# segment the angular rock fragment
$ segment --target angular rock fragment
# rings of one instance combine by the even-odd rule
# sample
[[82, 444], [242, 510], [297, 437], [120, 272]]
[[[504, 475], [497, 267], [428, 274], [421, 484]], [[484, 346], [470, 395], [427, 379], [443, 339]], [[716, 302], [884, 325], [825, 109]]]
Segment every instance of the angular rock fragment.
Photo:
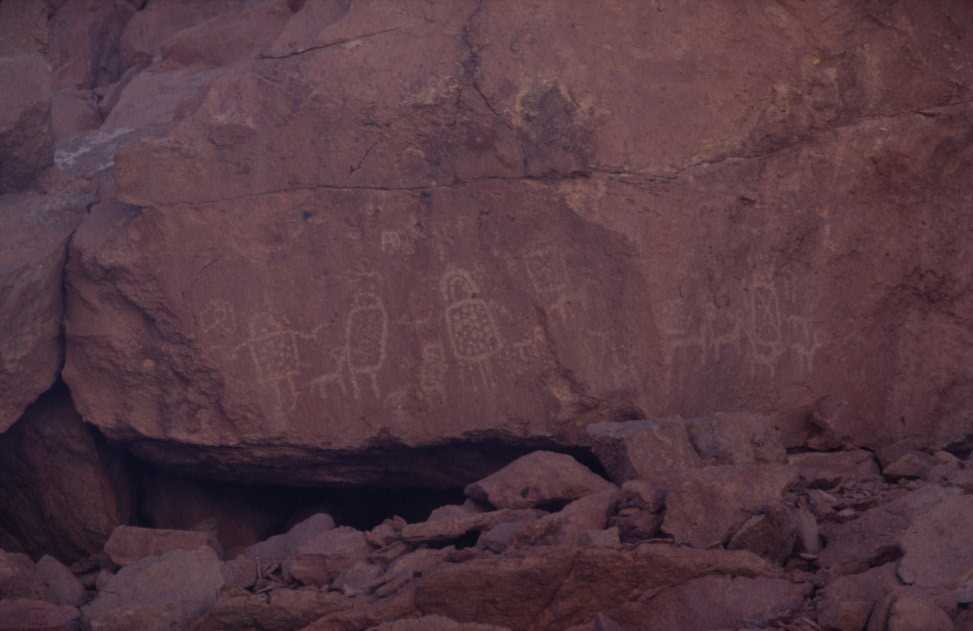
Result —
[[868, 623], [867, 631], [954, 631], [953, 620], [943, 610], [922, 596], [908, 593], [892, 593], [875, 606]]
[[609, 515], [617, 504], [619, 493], [615, 490], [608, 490], [589, 495], [574, 501], [558, 512], [532, 520], [516, 533], [513, 538], [514, 542], [520, 545], [536, 546], [541, 545], [576, 545], [591, 542], [591, 537], [598, 538], [600, 533], [606, 528]]
[[48, 599], [48, 590], [47, 586], [38, 574], [34, 563], [27, 555], [16, 553], [10, 553], [0, 550], [0, 599], [19, 598], [44, 600]]
[[466, 495], [477, 502], [491, 505], [500, 509], [522, 509], [561, 505], [589, 494], [614, 488], [612, 484], [599, 476], [570, 456], [553, 452], [537, 451], [520, 458], [493, 474], [466, 487]]
[[973, 569], [973, 546], [969, 546], [970, 536], [969, 526], [973, 517], [973, 495], [942, 497], [936, 504], [929, 504], [914, 513], [911, 522], [900, 538], [903, 555], [898, 567], [898, 577], [905, 583], [919, 588], [951, 591], [956, 589]]
[[782, 505], [770, 506], [766, 512], [752, 517], [740, 527], [727, 543], [727, 549], [748, 550], [781, 565], [790, 557], [799, 538], [799, 528], [794, 510]]
[[241, 552], [242, 556], [262, 562], [273, 561], [282, 561], [294, 557], [298, 549], [307, 542], [335, 528], [334, 518], [325, 513], [317, 513], [295, 525], [286, 533], [273, 536], [266, 540], [249, 547]]
[[511, 522], [524, 522], [538, 519], [546, 515], [543, 511], [532, 509], [505, 509], [501, 510], [472, 514], [454, 518], [423, 522], [416, 524], [409, 524], [403, 527], [400, 535], [402, 540], [410, 544], [425, 543], [444, 543], [458, 540], [470, 534], [488, 530], [498, 525]]
[[798, 469], [802, 478], [807, 482], [809, 486], [820, 488], [832, 488], [843, 482], [850, 482], [858, 480], [870, 480], [879, 477], [879, 469], [872, 454], [864, 449], [847, 451], [793, 454], [788, 457], [788, 464]]
[[73, 607], [80, 607], [86, 600], [85, 588], [69, 569], [53, 557], [46, 555], [37, 562], [36, 569], [37, 575], [48, 587], [48, 600], [55, 604]]
[[783, 444], [780, 430], [772, 417], [760, 415], [739, 413], [735, 414], [716, 414], [712, 416], [690, 419], [685, 422], [692, 445], [705, 464], [713, 465], [768, 463], [782, 464], [787, 462], [786, 451]]
[[105, 546], [105, 551], [115, 565], [124, 567], [146, 558], [162, 555], [175, 550], [189, 551], [201, 547], [208, 547], [218, 554], [222, 552], [219, 543], [211, 532], [144, 528], [122, 525], [115, 529]]
[[293, 558], [286, 561], [283, 566], [286, 573], [302, 584], [320, 586], [328, 585], [337, 575], [349, 569], [358, 562], [366, 559], [372, 549], [362, 532], [348, 527], [338, 527], [318, 534], [296, 547]]
[[16, 598], [0, 600], [0, 631], [78, 631], [80, 619], [80, 612], [74, 607], [53, 604], [45, 601]]
[[[594, 452], [613, 480], [618, 483], [633, 479], [650, 479], [661, 474], [670, 474], [679, 469], [698, 467], [703, 463], [690, 441], [687, 423], [680, 418], [655, 420], [631, 421], [617, 423], [601, 423], [588, 426], [586, 431]], [[714, 457], [718, 448], [714, 445], [712, 449]]]
[[193, 631], [238, 631], [242, 629], [260, 629], [268, 631], [290, 631], [303, 628], [326, 615], [351, 609], [358, 603], [341, 593], [314, 589], [291, 589], [281, 588], [258, 594], [238, 589], [222, 591], [215, 603], [193, 627]]
[[368, 629], [368, 631], [507, 631], [505, 627], [473, 623], [460, 623], [443, 616], [433, 615], [416, 618], [385, 623]]
[[157, 557], [147, 557], [128, 565], [111, 578], [92, 603], [81, 609], [85, 625], [93, 631], [128, 631], [135, 629], [150, 631], [168, 631], [174, 629], [190, 628], [192, 624], [203, 617], [215, 604], [224, 584], [220, 562], [212, 548], [205, 546], [190, 550], [174, 550]]
[[817, 602], [817, 620], [824, 629], [834, 629], [838, 631], [862, 631], [868, 623], [869, 616], [877, 603], [899, 586], [895, 573], [895, 563], [891, 563], [869, 569], [861, 573], [838, 577], [831, 581], [822, 589], [820, 597]]
[[791, 467], [779, 465], [731, 465], [687, 470], [670, 481], [657, 483], [659, 487], [667, 490], [665, 515], [661, 530], [673, 537], [676, 542], [702, 548], [723, 545], [734, 532], [755, 514], [779, 502], [786, 491], [799, 480], [798, 472]]

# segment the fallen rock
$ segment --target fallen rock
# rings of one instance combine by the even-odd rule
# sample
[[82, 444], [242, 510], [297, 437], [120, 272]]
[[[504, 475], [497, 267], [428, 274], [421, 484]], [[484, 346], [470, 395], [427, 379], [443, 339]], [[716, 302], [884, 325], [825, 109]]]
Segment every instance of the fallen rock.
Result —
[[723, 545], [735, 531], [754, 515], [779, 502], [786, 491], [798, 482], [799, 474], [794, 468], [781, 465], [731, 465], [687, 470], [674, 476], [671, 481], [659, 482], [658, 487], [667, 490], [665, 514], [661, 530], [672, 536], [677, 543], [690, 545], [697, 548], [706, 548]]
[[211, 532], [145, 528], [122, 525], [115, 529], [105, 546], [105, 551], [114, 564], [124, 567], [148, 557], [154, 557], [176, 550], [190, 551], [200, 547], [208, 547], [218, 554], [222, 552], [219, 543]]
[[886, 595], [899, 587], [893, 562], [881, 566], [869, 569], [861, 573], [838, 577], [825, 585], [817, 602], [817, 620], [823, 629], [833, 629], [837, 631], [862, 631], [866, 627], [869, 617], [877, 602], [881, 601]]
[[78, 608], [87, 601], [86, 594], [84, 586], [67, 567], [51, 556], [46, 555], [37, 562], [36, 571], [38, 578], [48, 586], [48, 600], [53, 603]]
[[466, 487], [466, 495], [481, 504], [488, 504], [500, 509], [521, 509], [559, 506], [589, 494], [614, 488], [611, 483], [597, 475], [568, 455], [543, 451], [537, 451], [518, 459], [493, 474]]
[[347, 596], [354, 596], [368, 594], [382, 583], [383, 571], [382, 567], [378, 564], [365, 561], [359, 561], [338, 574], [332, 582], [332, 588], [342, 592]]
[[472, 623], [460, 623], [442, 616], [432, 615], [386, 623], [369, 628], [368, 631], [506, 631], [505, 627]]
[[176, 549], [156, 557], [147, 557], [129, 564], [112, 577], [93, 601], [82, 609], [84, 624], [93, 631], [129, 631], [133, 629], [158, 631], [189, 628], [214, 606], [224, 584], [220, 562], [214, 550], [206, 545], [192, 550]]
[[41, 55], [28, 54], [9, 57], [0, 57], [0, 86], [16, 86], [15, 90], [3, 90], [3, 100], [0, 104], [0, 195], [29, 188], [42, 170], [53, 163], [53, 140], [50, 127], [50, 107], [52, 91], [51, 71], [47, 62]]
[[[545, 547], [535, 551], [474, 559], [465, 563], [440, 565], [432, 570], [419, 581], [415, 598], [416, 608], [427, 614], [439, 614], [461, 621], [540, 631], [562, 629], [588, 621], [598, 613], [603, 613], [624, 624], [632, 624], [631, 620], [651, 615], [654, 605], [650, 597], [643, 605], [638, 602], [639, 595], [665, 593], [666, 589], [710, 573], [722, 573], [752, 577], [773, 575], [772, 566], [748, 552], [702, 551], [655, 544], [644, 544], [628, 550], [603, 547]], [[771, 595], [754, 609], [771, 609], [770, 600], [789, 606], [810, 591], [809, 587], [787, 583], [791, 588], [767, 590]], [[521, 603], [518, 607], [508, 607], [511, 602]]]
[[840, 575], [860, 573], [874, 566], [897, 559], [901, 555], [903, 536], [917, 519], [937, 506], [958, 495], [961, 491], [935, 486], [925, 486], [890, 502], [865, 511], [846, 522], [827, 522], [822, 525], [822, 533], [827, 542], [819, 557], [820, 565]]
[[[613, 480], [619, 484], [630, 479], [651, 479], [658, 474], [669, 474], [676, 470], [700, 466], [702, 462], [690, 440], [687, 423], [680, 418], [669, 419], [634, 421], [615, 423], [601, 423], [590, 425], [586, 428], [587, 436], [592, 444], [592, 449]], [[718, 446], [714, 444], [713, 448], [714, 454]]]
[[848, 401], [827, 395], [815, 401], [808, 420], [811, 427], [811, 434], [807, 439], [806, 443], [809, 448], [826, 451], [836, 450], [846, 448], [851, 441], [850, 436], [854, 427], [854, 422]]
[[[420, 548], [398, 558], [389, 564], [382, 578], [382, 584], [376, 593], [380, 596], [385, 597], [398, 591], [407, 584], [437, 566], [447, 561], [452, 549], [448, 548], [438, 549]], [[521, 523], [523, 522], [506, 522], [500, 525]]]
[[810, 584], [793, 582], [778, 578], [714, 576], [705, 576], [664, 591], [647, 603], [636, 602], [619, 608], [611, 617], [623, 625], [631, 625], [635, 628], [662, 629], [669, 631], [699, 631], [741, 628], [745, 625], [750, 628], [786, 617], [801, 608], [813, 589]]
[[912, 451], [903, 455], [883, 468], [882, 473], [885, 477], [895, 481], [904, 478], [925, 478], [930, 471], [936, 466], [937, 460], [932, 456], [922, 452]]
[[318, 536], [335, 528], [334, 518], [325, 513], [317, 513], [295, 525], [285, 534], [277, 535], [249, 547], [241, 552], [242, 556], [262, 562], [269, 561], [282, 561], [294, 557], [301, 546]]
[[898, 576], [904, 583], [920, 588], [941, 591], [954, 591], [973, 570], [973, 548], [969, 544], [969, 525], [973, 519], [973, 495], [943, 496], [938, 502], [925, 504], [922, 509], [916, 511], [910, 523], [901, 535], [900, 540], [903, 554], [898, 566]]
[[0, 630], [5, 631], [75, 631], [79, 630], [80, 614], [77, 608], [61, 605], [57, 605], [45, 601], [16, 598], [0, 599]]
[[326, 586], [339, 574], [349, 569], [358, 562], [366, 559], [372, 549], [362, 532], [348, 527], [338, 527], [321, 533], [307, 540], [295, 549], [294, 558], [286, 561], [283, 566], [285, 573], [304, 585]]
[[706, 465], [718, 465], [766, 463], [782, 464], [788, 461], [780, 430], [772, 417], [760, 415], [739, 413], [731, 414], [722, 413], [707, 417], [686, 420], [686, 426], [692, 446]]
[[814, 452], [793, 454], [788, 457], [788, 464], [798, 469], [802, 478], [807, 482], [809, 486], [820, 488], [833, 488], [844, 482], [876, 479], [881, 475], [872, 453], [864, 450], [851, 450], [846, 451], [815, 453]]
[[600, 540], [606, 535], [600, 533], [606, 529], [608, 518], [618, 502], [618, 490], [608, 490], [589, 495], [570, 503], [559, 512], [541, 517], [530, 521], [514, 535], [513, 540], [516, 544], [532, 546], [547, 545], [576, 545], [592, 542], [592, 538]]
[[761, 514], [752, 517], [740, 527], [727, 543], [727, 549], [748, 550], [778, 564], [782, 564], [791, 556], [799, 537], [799, 528], [794, 510], [782, 505], [774, 505]]
[[242, 629], [259, 629], [265, 631], [291, 631], [302, 628], [327, 615], [348, 610], [358, 605], [364, 605], [337, 592], [312, 589], [287, 589], [281, 588], [258, 594], [238, 589], [226, 590], [220, 593], [215, 603], [193, 627], [193, 631], [238, 631]]
[[907, 593], [892, 593], [876, 606], [869, 620], [867, 631], [954, 631], [953, 620], [944, 611], [923, 597]]
[[410, 544], [429, 543], [444, 543], [458, 540], [470, 534], [484, 531], [507, 522], [524, 522], [537, 519], [545, 515], [543, 511], [532, 509], [503, 509], [496, 511], [491, 511], [435, 521], [429, 521], [416, 524], [409, 524], [403, 527], [400, 535], [402, 540]]
[[31, 559], [26, 555], [18, 553], [10, 553], [0, 550], [0, 600], [14, 598], [46, 600], [48, 596], [48, 587], [37, 573], [35, 565]]
[[446, 520], [464, 517], [473, 514], [485, 512], [485, 509], [481, 507], [469, 499], [461, 505], [448, 505], [436, 508], [430, 514], [427, 521], [433, 521]]

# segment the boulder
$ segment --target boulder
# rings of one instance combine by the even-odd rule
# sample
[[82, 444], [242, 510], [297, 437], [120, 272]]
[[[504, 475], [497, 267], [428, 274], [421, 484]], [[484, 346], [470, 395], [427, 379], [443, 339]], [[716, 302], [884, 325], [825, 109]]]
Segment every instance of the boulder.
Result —
[[53, 604], [45, 601], [16, 598], [0, 600], [0, 631], [75, 631], [79, 630], [80, 612], [74, 607]]
[[491, 511], [451, 518], [405, 525], [401, 531], [401, 540], [411, 544], [439, 544], [460, 540], [468, 535], [488, 530], [505, 523], [533, 521], [546, 514], [542, 511], [534, 509], [503, 509], [496, 511]]
[[910, 451], [894, 460], [894, 461], [883, 467], [882, 474], [887, 478], [894, 480], [905, 478], [925, 478], [929, 473], [938, 463], [934, 457], [926, 453], [915, 451]]
[[56, 559], [46, 554], [37, 562], [36, 571], [38, 578], [48, 586], [48, 600], [55, 604], [73, 607], [79, 607], [87, 601], [86, 589], [70, 570]]
[[359, 603], [338, 592], [313, 589], [277, 589], [258, 594], [238, 589], [222, 591], [215, 603], [201, 619], [192, 627], [193, 631], [237, 631], [243, 629], [259, 629], [267, 631], [291, 631], [302, 628], [327, 615], [348, 610], [364, 603]]
[[869, 620], [867, 631], [954, 631], [953, 620], [944, 611], [924, 597], [906, 593], [892, 593], [876, 606]]
[[[91, 196], [83, 192], [70, 193], [0, 195], [0, 433], [4, 432], [18, 420], [29, 405], [53, 385], [63, 357], [61, 334], [63, 310], [63, 274], [68, 240], [82, 219]], [[0, 138], [0, 153], [4, 146]]]
[[66, 387], [58, 385], [39, 399], [11, 429], [0, 436], [0, 528], [15, 537], [23, 549], [36, 557], [47, 553], [66, 561], [73, 561], [101, 550], [114, 528], [132, 518], [135, 512], [134, 487], [127, 458], [109, 447], [98, 434], [85, 424], [74, 408]]
[[147, 557], [128, 565], [111, 578], [93, 601], [82, 609], [83, 624], [93, 631], [127, 631], [133, 629], [156, 631], [187, 628], [200, 619], [215, 605], [224, 583], [220, 562], [212, 548], [203, 546], [192, 550], [176, 549], [156, 557]]
[[501, 509], [522, 509], [551, 506], [559, 506], [589, 494], [614, 488], [611, 483], [597, 475], [570, 456], [553, 452], [537, 451], [522, 457], [489, 476], [465, 487], [467, 496], [480, 503], [488, 504]]
[[51, 71], [47, 61], [39, 54], [24, 54], [10, 57], [0, 57], [0, 85], [17, 88], [3, 90], [3, 99], [0, 103], [0, 195], [29, 188], [42, 170], [53, 164], [54, 150], [50, 121], [52, 88]]
[[115, 529], [105, 545], [105, 551], [114, 564], [124, 567], [148, 557], [154, 557], [176, 550], [190, 551], [200, 547], [207, 547], [218, 554], [222, 553], [219, 544], [211, 532], [146, 528], [121, 525]]
[[[729, 465], [687, 470], [674, 476], [671, 482], [658, 482], [657, 487], [667, 490], [665, 515], [662, 525], [662, 531], [673, 537], [676, 542], [699, 548], [706, 548], [725, 544], [731, 536], [753, 516], [780, 502], [787, 490], [799, 480], [797, 470], [783, 465]], [[782, 549], [786, 542], [782, 540], [779, 544]], [[789, 534], [786, 539], [794, 543]]]
[[0, 550], [0, 600], [12, 598], [37, 599], [47, 600], [48, 596], [48, 588], [42, 578], [38, 575], [34, 562], [26, 555], [18, 553], [10, 553]]
[[833, 629], [837, 631], [862, 631], [868, 623], [869, 616], [877, 603], [899, 586], [896, 576], [894, 562], [869, 569], [859, 574], [838, 577], [828, 583], [821, 591], [821, 595], [816, 604], [817, 620], [824, 629]]
[[502, 627], [473, 623], [460, 623], [442, 616], [433, 615], [385, 623], [369, 628], [368, 631], [506, 631], [506, 627]]
[[[819, 559], [821, 565], [837, 574], [851, 574], [863, 572], [873, 566], [893, 560], [901, 555], [904, 535], [920, 516], [930, 513], [940, 504], [946, 504], [949, 511], [962, 507], [949, 501], [960, 494], [960, 490], [935, 486], [925, 486], [886, 503], [867, 510], [849, 521], [825, 522], [822, 526], [822, 534], [828, 543], [822, 550]], [[916, 563], [922, 563], [922, 556], [916, 556]]]
[[295, 549], [293, 558], [286, 561], [283, 566], [285, 573], [304, 585], [326, 586], [339, 574], [353, 567], [357, 562], [365, 560], [372, 549], [362, 532], [348, 527], [338, 527], [318, 534], [308, 539]]
[[780, 504], [769, 507], [764, 513], [753, 516], [736, 531], [725, 545], [729, 549], [748, 550], [781, 565], [791, 556], [799, 537], [799, 527], [795, 510]]
[[318, 536], [335, 528], [334, 518], [325, 513], [317, 513], [294, 525], [287, 533], [273, 536], [266, 540], [249, 547], [241, 552], [241, 556], [259, 561], [282, 561], [294, 557], [301, 546]]
[[[667, 474], [679, 469], [699, 466], [703, 463], [690, 440], [687, 423], [680, 418], [657, 420], [631, 421], [619, 423], [598, 423], [587, 427], [587, 436], [592, 444], [592, 449], [613, 480], [618, 483], [633, 479], [651, 479], [658, 474]], [[717, 448], [714, 444], [713, 450], [714, 454]]]
[[618, 490], [608, 490], [585, 496], [569, 504], [560, 511], [531, 521], [515, 534], [514, 541], [521, 545], [576, 545], [592, 541], [591, 536], [598, 538], [600, 532], [606, 529], [609, 516], [613, 511], [618, 501]]
[[973, 519], [973, 495], [947, 496], [934, 504], [926, 505], [923, 510], [916, 511], [911, 522], [900, 537], [903, 554], [898, 567], [898, 577], [905, 583], [920, 588], [939, 591], [954, 590], [968, 577], [973, 568], [973, 550], [969, 544], [969, 525]]
[[739, 413], [733, 414], [722, 413], [711, 416], [686, 420], [686, 425], [692, 445], [705, 464], [712, 465], [767, 463], [783, 464], [788, 460], [783, 442], [781, 431], [773, 417], [760, 415]]
[[[461, 563], [439, 565], [419, 580], [415, 597], [416, 608], [425, 613], [443, 615], [461, 622], [475, 622], [518, 629], [555, 630], [586, 622], [600, 612], [624, 624], [642, 624], [636, 621], [652, 614], [655, 598], [649, 598], [643, 603], [638, 600], [639, 595], [666, 593], [667, 589], [711, 573], [725, 573], [751, 577], [768, 576], [773, 573], [770, 564], [747, 552], [704, 551], [653, 544], [645, 544], [628, 550], [605, 547], [552, 546], [517, 554], [480, 558]], [[809, 587], [787, 583], [787, 588], [772, 581], [765, 585], [769, 597], [756, 596], [754, 611], [775, 609], [786, 610], [803, 601], [803, 594], [811, 592]], [[518, 607], [509, 607], [510, 602], [520, 603]]]
[[876, 479], [880, 475], [878, 466], [873, 455], [865, 450], [850, 450], [833, 452], [809, 452], [792, 454], [788, 458], [788, 464], [798, 469], [802, 478], [812, 487], [823, 488], [832, 488], [844, 482], [850, 482]]

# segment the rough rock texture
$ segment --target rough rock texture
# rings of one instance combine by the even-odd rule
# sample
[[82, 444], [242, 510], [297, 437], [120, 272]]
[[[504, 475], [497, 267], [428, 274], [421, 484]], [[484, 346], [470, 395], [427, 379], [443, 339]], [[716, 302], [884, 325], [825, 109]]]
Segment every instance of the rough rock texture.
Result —
[[0, 194], [27, 189], [31, 185], [41, 170], [53, 163], [54, 149], [50, 120], [51, 96], [51, 72], [47, 61], [39, 54], [0, 57], [0, 85], [7, 87], [0, 102]]
[[613, 485], [568, 455], [542, 451], [537, 451], [518, 459], [499, 471], [466, 487], [466, 495], [475, 501], [502, 509], [522, 509], [563, 504], [592, 493], [612, 489]]
[[37, 557], [49, 553], [65, 561], [72, 561], [100, 550], [116, 526], [132, 519], [135, 511], [134, 482], [126, 459], [108, 447], [100, 436], [85, 425], [72, 406], [70, 396], [62, 385], [45, 394], [10, 430], [0, 436], [0, 529], [7, 531], [23, 550]]
[[219, 561], [211, 548], [204, 546], [191, 551], [176, 550], [157, 557], [148, 557], [125, 567], [111, 579], [93, 602], [82, 609], [85, 624], [93, 631], [125, 631], [133, 629], [143, 629], [147, 631], [160, 631], [186, 628], [203, 615], [214, 605], [224, 584]]
[[0, 601], [0, 630], [5, 631], [79, 631], [79, 612], [76, 608], [60, 605], [56, 605], [45, 601], [24, 599], [8, 599]]
[[122, 525], [114, 530], [104, 547], [105, 552], [114, 564], [123, 567], [149, 557], [159, 556], [175, 550], [193, 550], [200, 547], [209, 547], [219, 554], [221, 547], [210, 532], [142, 528]]
[[28, 405], [53, 384], [63, 361], [62, 319], [63, 273], [68, 239], [81, 220], [90, 197], [83, 194], [48, 195], [25, 193], [16, 195], [0, 195], [0, 433], [6, 431], [22, 414]]
[[585, 423], [644, 415], [696, 417], [720, 410], [782, 411], [808, 408], [827, 394], [848, 404], [840, 416], [818, 415], [834, 436], [870, 447], [911, 435], [940, 446], [969, 435], [971, 328], [970, 177], [970, 8], [964, 3], [823, 3], [610, 5], [531, 3], [261, 2], [151, 3], [141, 13], [122, 2], [90, 10], [79, 0], [58, 9], [49, 27], [58, 89], [94, 90], [106, 122], [58, 147], [60, 170], [111, 176], [108, 217], [93, 218], [71, 252], [66, 375], [86, 419], [148, 458], [218, 477], [384, 484], [408, 478], [429, 486], [474, 480], [508, 461], [475, 445], [523, 448], [573, 444]]

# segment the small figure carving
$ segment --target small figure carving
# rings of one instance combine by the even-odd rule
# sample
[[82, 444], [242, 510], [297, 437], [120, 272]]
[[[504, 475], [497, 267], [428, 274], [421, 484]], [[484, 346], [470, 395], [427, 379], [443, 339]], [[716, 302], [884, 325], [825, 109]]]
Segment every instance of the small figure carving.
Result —
[[502, 342], [488, 304], [479, 295], [477, 287], [467, 271], [454, 269], [444, 273], [441, 284], [442, 292], [447, 303], [446, 312], [446, 323], [453, 351], [458, 361], [470, 367], [477, 366], [484, 385], [489, 386], [492, 381], [489, 361], [502, 349]]

